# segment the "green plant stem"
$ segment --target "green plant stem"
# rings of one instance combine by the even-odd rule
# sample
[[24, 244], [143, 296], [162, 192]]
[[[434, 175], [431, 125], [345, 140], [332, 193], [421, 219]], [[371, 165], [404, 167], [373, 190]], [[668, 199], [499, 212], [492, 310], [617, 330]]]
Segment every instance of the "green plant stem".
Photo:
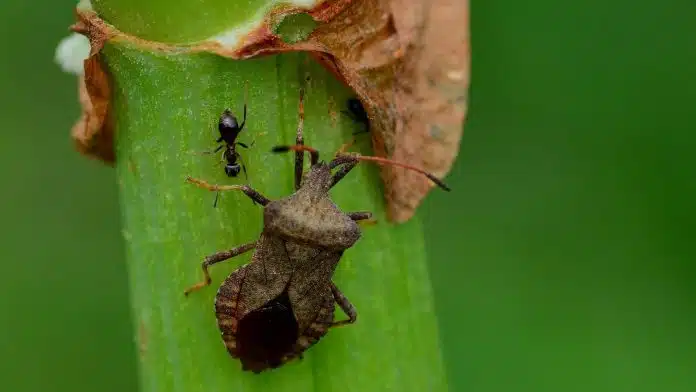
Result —
[[117, 26], [120, 30], [144, 39], [170, 43], [182, 43], [199, 41], [231, 28], [237, 27], [253, 18], [262, 9], [271, 5], [271, 0], [252, 0], [240, 1], [218, 0], [178, 0], [174, 2], [166, 0], [91, 0], [95, 9], [103, 19]]
[[[238, 193], [223, 193], [217, 208], [213, 208], [214, 194], [183, 182], [188, 175], [219, 184], [243, 183], [245, 178], [231, 179], [225, 176], [218, 156], [196, 154], [216, 147], [217, 121], [223, 109], [228, 108], [240, 115], [247, 85], [248, 120], [239, 140], [256, 145], [242, 152], [248, 171], [250, 185], [273, 200], [291, 194], [293, 156], [269, 153], [272, 145], [293, 143], [298, 120], [297, 111], [300, 87], [306, 83], [305, 142], [319, 149], [326, 160], [361, 127], [340, 113], [350, 92], [304, 54], [289, 54], [245, 61], [234, 61], [207, 54], [158, 55], [119, 43], [105, 45], [103, 58], [113, 80], [113, 111], [117, 135], [117, 167], [124, 220], [134, 319], [139, 344], [142, 391], [194, 392], [263, 390], [282, 391], [446, 391], [420, 222], [416, 219], [395, 227], [386, 221], [381, 181], [376, 167], [363, 163], [331, 192], [336, 204], [345, 211], [372, 210], [379, 224], [364, 227], [362, 239], [344, 255], [334, 279], [359, 312], [357, 324], [335, 329], [305, 354], [304, 359], [259, 375], [241, 372], [239, 362], [226, 354], [215, 319], [212, 299], [225, 276], [250, 259], [248, 254], [212, 268], [213, 285], [186, 298], [182, 291], [202, 279], [200, 264], [204, 256], [254, 240], [262, 229], [262, 209]], [[369, 135], [360, 135], [353, 150], [370, 153]]]

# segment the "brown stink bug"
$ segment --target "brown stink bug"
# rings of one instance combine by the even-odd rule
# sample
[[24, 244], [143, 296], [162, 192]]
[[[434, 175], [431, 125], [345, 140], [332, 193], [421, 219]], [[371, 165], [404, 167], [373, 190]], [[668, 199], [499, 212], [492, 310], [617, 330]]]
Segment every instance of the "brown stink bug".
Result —
[[[205, 258], [202, 264], [204, 280], [186, 290], [185, 295], [211, 284], [209, 266], [255, 249], [251, 261], [231, 273], [218, 289], [215, 301], [215, 310], [218, 324], [224, 342], [230, 355], [241, 360], [243, 369], [258, 373], [266, 369], [276, 368], [294, 358], [298, 357], [327, 333], [328, 328], [355, 322], [358, 314], [353, 306], [332, 281], [334, 271], [344, 251], [354, 245], [361, 235], [357, 221], [369, 220], [371, 212], [345, 213], [339, 210], [329, 197], [328, 191], [362, 160], [400, 166], [423, 173], [445, 190], [450, 189], [432, 175], [411, 166], [381, 158], [339, 152], [331, 162], [319, 162], [319, 153], [314, 149], [303, 145], [302, 131], [304, 119], [303, 96], [301, 91], [296, 145], [274, 147], [273, 152], [295, 151], [295, 193], [287, 197], [272, 201], [246, 185], [211, 185], [204, 181], [188, 177], [186, 181], [211, 191], [239, 190], [264, 208], [264, 228], [258, 240], [229, 250], [216, 253]], [[303, 152], [310, 152], [311, 168], [303, 178]], [[349, 318], [334, 322], [334, 311], [337, 303]]]

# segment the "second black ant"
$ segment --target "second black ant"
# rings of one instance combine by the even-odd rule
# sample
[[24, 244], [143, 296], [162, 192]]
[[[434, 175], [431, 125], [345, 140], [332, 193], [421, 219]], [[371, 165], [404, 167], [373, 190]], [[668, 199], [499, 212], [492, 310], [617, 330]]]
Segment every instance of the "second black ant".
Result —
[[346, 101], [347, 110], [341, 111], [350, 118], [357, 123], [361, 124], [363, 126], [363, 130], [352, 133], [356, 135], [364, 133], [368, 133], [370, 130], [370, 122], [366, 111], [360, 100], [356, 98], [351, 98]]

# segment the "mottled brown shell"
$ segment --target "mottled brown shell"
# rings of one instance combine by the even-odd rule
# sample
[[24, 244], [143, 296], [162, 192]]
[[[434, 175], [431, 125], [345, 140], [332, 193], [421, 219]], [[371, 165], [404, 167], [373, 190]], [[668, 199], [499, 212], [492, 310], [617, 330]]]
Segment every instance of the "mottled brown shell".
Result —
[[[251, 262], [239, 268], [227, 277], [218, 290], [215, 301], [215, 310], [218, 324], [224, 344], [232, 357], [240, 359], [243, 369], [257, 373], [267, 369], [277, 368], [288, 361], [301, 356], [303, 352], [316, 343], [326, 334], [334, 318], [335, 308], [335, 301], [329, 285], [331, 276], [341, 256], [340, 252], [314, 248], [283, 240], [278, 237], [262, 234]], [[290, 330], [298, 331], [293, 337], [281, 337], [273, 341], [273, 347], [255, 348], [243, 347], [249, 343], [238, 339], [240, 325], [250, 318], [255, 316], [254, 312], [271, 303], [284, 294], [289, 298], [291, 317], [296, 321], [296, 326], [283, 319], [274, 333], [282, 335]]]

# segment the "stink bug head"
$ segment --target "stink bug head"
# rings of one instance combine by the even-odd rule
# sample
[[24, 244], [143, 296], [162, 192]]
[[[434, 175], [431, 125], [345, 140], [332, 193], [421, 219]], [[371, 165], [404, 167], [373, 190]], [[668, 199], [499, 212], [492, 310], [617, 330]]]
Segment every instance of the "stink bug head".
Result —
[[329, 165], [324, 162], [319, 162], [311, 167], [311, 168], [305, 175], [303, 179], [302, 185], [298, 192], [299, 193], [307, 195], [311, 199], [316, 199], [327, 195], [332, 183], [332, 174]]
[[[297, 144], [286, 146], [276, 146], [271, 149], [272, 153], [280, 153], [292, 151], [301, 154], [304, 152], [310, 153], [311, 159], [311, 167], [308, 173], [304, 174], [301, 179], [301, 183], [296, 184], [296, 189], [299, 193], [304, 194], [314, 200], [326, 196], [332, 185], [332, 177], [331, 168], [327, 163], [319, 161], [319, 153], [315, 148], [303, 145]], [[298, 158], [296, 162], [302, 162]]]

